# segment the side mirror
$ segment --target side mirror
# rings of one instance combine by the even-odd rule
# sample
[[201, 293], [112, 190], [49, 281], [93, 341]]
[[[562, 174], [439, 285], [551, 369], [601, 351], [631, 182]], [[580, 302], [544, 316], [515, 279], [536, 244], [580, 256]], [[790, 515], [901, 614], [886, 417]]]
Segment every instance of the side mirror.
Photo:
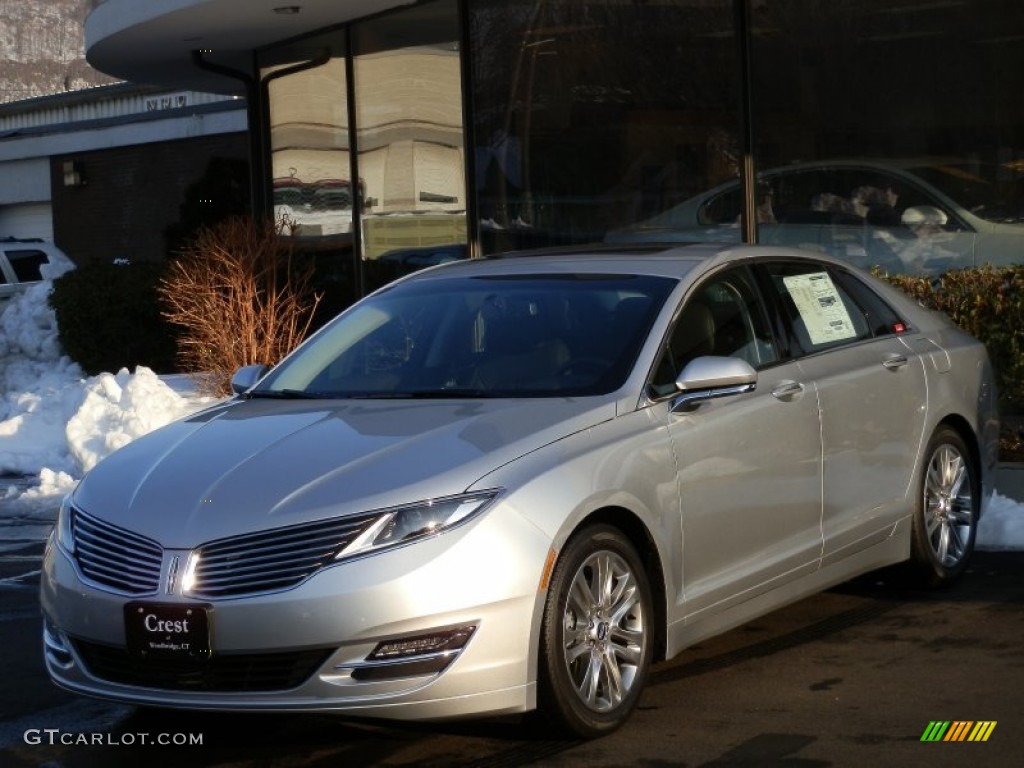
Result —
[[701, 403], [707, 400], [751, 392], [756, 388], [757, 373], [746, 361], [732, 357], [704, 356], [695, 359], [685, 366], [677, 378], [675, 384], [680, 393], [672, 403], [671, 412], [683, 412], [691, 410]]
[[931, 205], [921, 205], [909, 207], [903, 211], [900, 222], [912, 229], [916, 229], [925, 226], [930, 226], [935, 229], [939, 229], [945, 226], [948, 221], [948, 216], [943, 210]]
[[264, 375], [270, 368], [266, 365], [259, 364], [240, 367], [234, 374], [230, 382], [230, 386], [232, 391], [237, 394], [244, 393], [255, 385]]

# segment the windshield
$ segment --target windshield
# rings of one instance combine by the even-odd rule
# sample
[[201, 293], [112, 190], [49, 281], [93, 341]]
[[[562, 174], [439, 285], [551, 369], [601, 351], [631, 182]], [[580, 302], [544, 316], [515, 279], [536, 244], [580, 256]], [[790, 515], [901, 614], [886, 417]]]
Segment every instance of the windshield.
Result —
[[337, 398], [490, 397], [556, 397], [604, 394], [622, 387], [659, 310], [676, 281], [669, 278], [629, 275], [575, 274], [571, 275], [524, 275], [420, 280], [398, 284], [363, 301], [328, 325], [269, 375], [250, 395], [257, 397], [296, 396]]

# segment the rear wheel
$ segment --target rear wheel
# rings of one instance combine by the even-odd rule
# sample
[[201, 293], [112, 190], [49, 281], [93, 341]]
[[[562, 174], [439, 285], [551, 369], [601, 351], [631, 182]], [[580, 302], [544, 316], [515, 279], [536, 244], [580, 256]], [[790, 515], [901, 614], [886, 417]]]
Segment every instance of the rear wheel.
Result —
[[616, 529], [601, 524], [583, 529], [568, 542], [555, 567], [547, 596], [542, 627], [540, 669], [540, 711], [548, 726], [570, 736], [590, 738], [610, 732], [622, 724], [635, 708], [650, 667], [653, 644], [653, 611], [651, 591], [644, 567], [632, 544]]
[[917, 506], [913, 520], [911, 561], [920, 577], [930, 586], [941, 586], [952, 582], [963, 570], [973, 550], [979, 511], [980, 489], [970, 452], [959, 433], [948, 427], [941, 427], [933, 436], [925, 453]]

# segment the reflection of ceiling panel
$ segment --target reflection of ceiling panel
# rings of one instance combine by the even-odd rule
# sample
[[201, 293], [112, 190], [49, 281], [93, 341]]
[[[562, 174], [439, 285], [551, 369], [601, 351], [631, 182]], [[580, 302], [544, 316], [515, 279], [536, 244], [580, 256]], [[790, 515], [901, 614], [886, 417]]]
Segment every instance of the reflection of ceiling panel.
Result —
[[370, 132], [383, 127], [412, 121], [454, 131], [461, 132], [462, 99], [459, 55], [452, 53], [441, 54], [431, 51], [414, 50], [358, 57], [355, 63], [359, 130]]
[[300, 183], [311, 182], [322, 179], [347, 179], [350, 175], [349, 154], [344, 152], [293, 149], [275, 150], [272, 156], [274, 182], [275, 186], [282, 185], [287, 177], [294, 177]]
[[336, 126], [322, 125], [317, 125], [306, 123], [291, 123], [272, 126], [272, 145], [275, 150], [286, 148], [303, 148], [329, 150], [348, 150], [348, 135], [346, 131]]
[[321, 66], [282, 76], [270, 81], [268, 85], [271, 103], [271, 127], [280, 122], [296, 123], [301, 122], [332, 126], [343, 132], [348, 121], [346, 102], [346, 79], [343, 59], [333, 59]]
[[435, 144], [449, 148], [462, 148], [463, 136], [461, 129], [454, 127], [447, 127], [411, 122], [405, 124], [382, 126], [364, 131], [360, 131], [358, 140], [360, 152], [369, 151], [395, 143], [405, 141], [414, 141]]

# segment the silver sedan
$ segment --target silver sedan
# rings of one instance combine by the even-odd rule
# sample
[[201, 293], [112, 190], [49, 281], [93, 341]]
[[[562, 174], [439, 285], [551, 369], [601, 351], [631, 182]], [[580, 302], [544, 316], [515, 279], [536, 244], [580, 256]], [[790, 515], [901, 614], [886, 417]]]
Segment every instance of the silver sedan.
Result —
[[280, 711], [313, 710], [398, 719], [437, 719], [539, 711], [564, 734], [594, 737], [621, 725], [635, 707], [652, 664], [705, 638], [866, 571], [901, 562], [930, 585], [948, 584], [964, 569], [988, 498], [997, 448], [996, 394], [985, 348], [944, 319], [840, 261], [770, 247], [641, 246], [625, 251], [550, 253], [474, 260], [431, 268], [385, 287], [340, 315], [274, 368], [246, 367], [235, 376], [236, 397], [139, 439], [96, 466], [65, 501], [46, 552], [42, 582], [45, 660], [53, 681], [74, 692], [144, 705], [205, 709]]

